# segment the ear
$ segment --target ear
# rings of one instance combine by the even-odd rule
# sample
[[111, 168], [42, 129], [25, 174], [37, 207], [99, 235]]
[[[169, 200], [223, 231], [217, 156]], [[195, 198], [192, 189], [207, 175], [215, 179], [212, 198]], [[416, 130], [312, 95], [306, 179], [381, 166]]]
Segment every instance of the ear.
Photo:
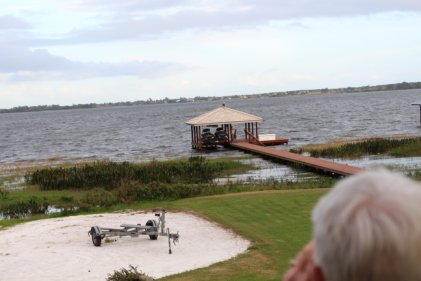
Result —
[[313, 275], [314, 279], [312, 280], [317, 281], [329, 281], [325, 279], [322, 269], [318, 266], [316, 266], [318, 265], [314, 266], [313, 271]]

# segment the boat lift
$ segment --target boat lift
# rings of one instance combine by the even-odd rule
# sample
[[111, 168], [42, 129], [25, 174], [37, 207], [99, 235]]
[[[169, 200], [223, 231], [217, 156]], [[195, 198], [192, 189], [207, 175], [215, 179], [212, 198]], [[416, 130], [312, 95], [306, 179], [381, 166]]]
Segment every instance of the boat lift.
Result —
[[98, 247], [101, 246], [102, 239], [106, 238], [119, 236], [120, 237], [124, 236], [137, 237], [140, 235], [148, 235], [151, 240], [157, 240], [159, 236], [164, 236], [168, 237], [169, 254], [172, 254], [171, 243], [171, 239], [174, 245], [178, 242], [180, 236], [178, 232], [176, 233], [170, 233], [169, 228], [165, 228], [165, 217], [166, 211], [162, 209], [161, 213], [155, 213], [155, 216], [158, 217], [158, 221], [154, 219], [149, 219], [143, 227], [141, 224], [123, 224], [119, 226], [123, 228], [109, 228], [96, 226], [92, 226], [90, 231], [88, 233], [91, 237], [94, 246]]

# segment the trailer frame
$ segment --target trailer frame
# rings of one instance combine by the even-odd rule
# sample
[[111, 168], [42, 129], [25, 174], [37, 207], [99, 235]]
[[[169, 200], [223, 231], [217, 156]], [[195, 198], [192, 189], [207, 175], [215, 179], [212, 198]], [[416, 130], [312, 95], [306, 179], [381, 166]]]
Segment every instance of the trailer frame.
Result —
[[149, 219], [145, 225], [137, 224], [122, 224], [119, 226], [123, 228], [110, 228], [106, 227], [92, 226], [88, 234], [91, 237], [93, 245], [100, 248], [103, 238], [129, 236], [133, 238], [142, 235], [148, 235], [151, 240], [157, 240], [159, 236], [163, 236], [168, 238], [169, 254], [172, 254], [171, 243], [175, 245], [178, 241], [180, 236], [178, 232], [176, 233], [171, 233], [169, 229], [165, 227], [165, 216], [166, 212], [163, 208], [160, 213], [155, 213], [155, 216], [158, 217], [158, 220], [154, 219]]

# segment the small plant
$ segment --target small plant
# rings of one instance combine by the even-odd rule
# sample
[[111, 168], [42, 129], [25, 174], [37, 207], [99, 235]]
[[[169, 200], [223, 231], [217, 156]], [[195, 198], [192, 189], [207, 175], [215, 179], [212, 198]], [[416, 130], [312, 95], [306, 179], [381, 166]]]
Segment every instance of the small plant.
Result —
[[113, 243], [117, 241], [116, 239], [111, 239], [108, 237], [107, 237], [104, 239], [104, 243]]
[[9, 193], [10, 192], [2, 188], [0, 188], [0, 198], [2, 199], [6, 199], [8, 197]]
[[108, 274], [106, 281], [152, 281], [156, 280], [152, 278], [143, 273], [138, 271], [136, 266], [129, 265], [129, 269], [127, 269], [123, 268], [117, 271], [116, 272], [115, 270], [113, 274]]
[[74, 197], [72, 196], [68, 196], [64, 195], [60, 197], [60, 201], [64, 202], [65, 203], [69, 203], [74, 202]]

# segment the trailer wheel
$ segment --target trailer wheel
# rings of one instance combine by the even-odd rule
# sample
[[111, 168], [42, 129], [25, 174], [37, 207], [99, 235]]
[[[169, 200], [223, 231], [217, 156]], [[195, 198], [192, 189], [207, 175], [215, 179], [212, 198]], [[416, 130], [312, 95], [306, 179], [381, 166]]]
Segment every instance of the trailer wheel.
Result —
[[[156, 220], [148, 220], [146, 224], [146, 226], [152, 226], [157, 229], [155, 230], [158, 231], [157, 227], [157, 223]], [[150, 239], [152, 240], [156, 240], [158, 239], [158, 235], [156, 234], [151, 234], [153, 235], [149, 235]]]
[[96, 227], [91, 227], [90, 236], [91, 234], [92, 241], [94, 245], [94, 246], [98, 247], [101, 246], [101, 236], [97, 231]]

